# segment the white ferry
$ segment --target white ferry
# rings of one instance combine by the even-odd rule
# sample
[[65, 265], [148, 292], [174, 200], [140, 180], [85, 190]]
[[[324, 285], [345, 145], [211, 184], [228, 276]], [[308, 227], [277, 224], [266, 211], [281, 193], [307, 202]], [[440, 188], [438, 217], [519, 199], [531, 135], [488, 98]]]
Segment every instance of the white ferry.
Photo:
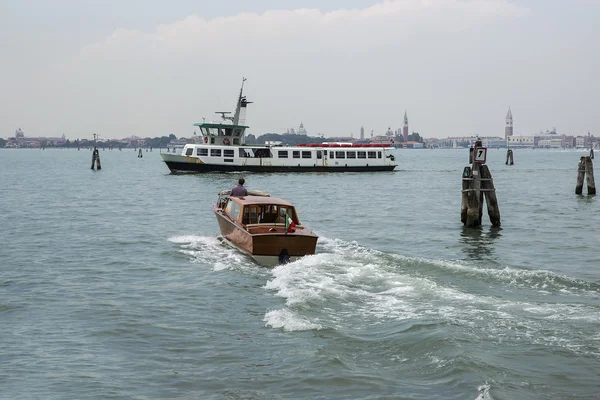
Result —
[[180, 155], [165, 153], [160, 154], [172, 173], [232, 172], [237, 171], [260, 172], [351, 172], [392, 171], [397, 166], [391, 145], [387, 144], [326, 143], [314, 144], [300, 144], [296, 146], [285, 146], [273, 144], [257, 145], [245, 145], [245, 132], [248, 127], [244, 125], [246, 108], [249, 103], [243, 95], [243, 79], [234, 117], [227, 116], [228, 112], [218, 112], [226, 122], [222, 123], [195, 123], [200, 132], [201, 143], [186, 144]]

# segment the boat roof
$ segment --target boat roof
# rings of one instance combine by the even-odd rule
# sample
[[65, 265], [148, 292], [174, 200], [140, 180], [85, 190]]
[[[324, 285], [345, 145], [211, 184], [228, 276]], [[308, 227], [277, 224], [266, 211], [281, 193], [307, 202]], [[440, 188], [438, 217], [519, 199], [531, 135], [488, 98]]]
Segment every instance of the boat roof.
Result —
[[244, 206], [246, 205], [261, 204], [277, 205], [295, 207], [291, 203], [287, 201], [280, 198], [260, 196], [256, 196], [248, 195], [250, 196], [238, 197], [231, 197], [231, 199], [236, 199], [234, 200]]
[[196, 123], [192, 125], [194, 126], [212, 128], [249, 128], [249, 126], [239, 125], [228, 124], [212, 123]]

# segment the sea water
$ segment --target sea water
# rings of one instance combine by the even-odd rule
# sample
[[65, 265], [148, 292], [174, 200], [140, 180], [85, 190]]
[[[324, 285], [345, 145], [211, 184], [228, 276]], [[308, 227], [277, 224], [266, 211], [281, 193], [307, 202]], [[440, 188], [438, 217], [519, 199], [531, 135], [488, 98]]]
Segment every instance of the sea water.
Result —
[[[1, 150], [0, 158], [0, 399], [596, 399], [600, 394], [600, 198], [574, 195], [579, 157], [587, 153], [556, 150], [514, 150], [515, 166], [504, 165], [506, 150], [489, 149], [487, 164], [493, 176], [501, 215], [502, 228], [492, 228], [484, 211], [482, 228], [464, 229], [460, 220], [462, 170], [468, 163], [468, 150], [395, 150], [398, 167], [394, 172], [365, 173], [243, 174], [170, 175], [156, 148], [139, 159], [135, 150], [100, 150], [102, 171], [91, 171], [91, 150]], [[265, 190], [296, 205], [301, 222], [320, 235], [316, 254], [277, 268], [259, 267], [248, 257], [222, 244], [212, 208], [218, 191], [231, 188], [242, 175], [249, 189]]]

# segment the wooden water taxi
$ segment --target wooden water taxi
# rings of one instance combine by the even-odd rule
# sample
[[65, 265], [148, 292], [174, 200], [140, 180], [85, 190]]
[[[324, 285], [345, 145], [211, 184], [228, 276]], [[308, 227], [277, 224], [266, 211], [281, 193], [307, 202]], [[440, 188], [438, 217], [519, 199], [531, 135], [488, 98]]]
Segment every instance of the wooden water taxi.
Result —
[[271, 197], [267, 192], [253, 191], [248, 191], [248, 195], [243, 197], [230, 196], [231, 190], [219, 192], [217, 202], [213, 209], [217, 219], [222, 237], [226, 243], [251, 256], [257, 263], [267, 266], [274, 266], [294, 261], [304, 256], [314, 254], [318, 238], [311, 230], [301, 224], [294, 206], [287, 201], [279, 198]]
[[229, 112], [218, 112], [225, 123], [199, 123], [193, 124], [201, 130], [198, 139], [199, 143], [191, 143], [184, 146], [181, 154], [160, 153], [162, 158], [172, 173], [232, 172], [237, 171], [260, 172], [359, 172], [392, 171], [397, 165], [391, 144], [326, 143], [285, 146], [269, 144], [245, 145], [245, 134], [248, 126], [244, 125], [247, 105], [250, 104], [243, 95], [243, 81], [235, 112], [233, 117], [228, 116]]

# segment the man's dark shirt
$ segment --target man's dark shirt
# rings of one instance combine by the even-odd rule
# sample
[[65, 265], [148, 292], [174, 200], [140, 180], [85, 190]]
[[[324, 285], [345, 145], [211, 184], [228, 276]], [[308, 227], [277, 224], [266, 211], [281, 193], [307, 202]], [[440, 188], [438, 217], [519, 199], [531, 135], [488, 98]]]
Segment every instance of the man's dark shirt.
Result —
[[247, 196], [247, 192], [246, 188], [242, 185], [238, 184], [231, 190], [231, 196], [241, 197], [242, 196]]

